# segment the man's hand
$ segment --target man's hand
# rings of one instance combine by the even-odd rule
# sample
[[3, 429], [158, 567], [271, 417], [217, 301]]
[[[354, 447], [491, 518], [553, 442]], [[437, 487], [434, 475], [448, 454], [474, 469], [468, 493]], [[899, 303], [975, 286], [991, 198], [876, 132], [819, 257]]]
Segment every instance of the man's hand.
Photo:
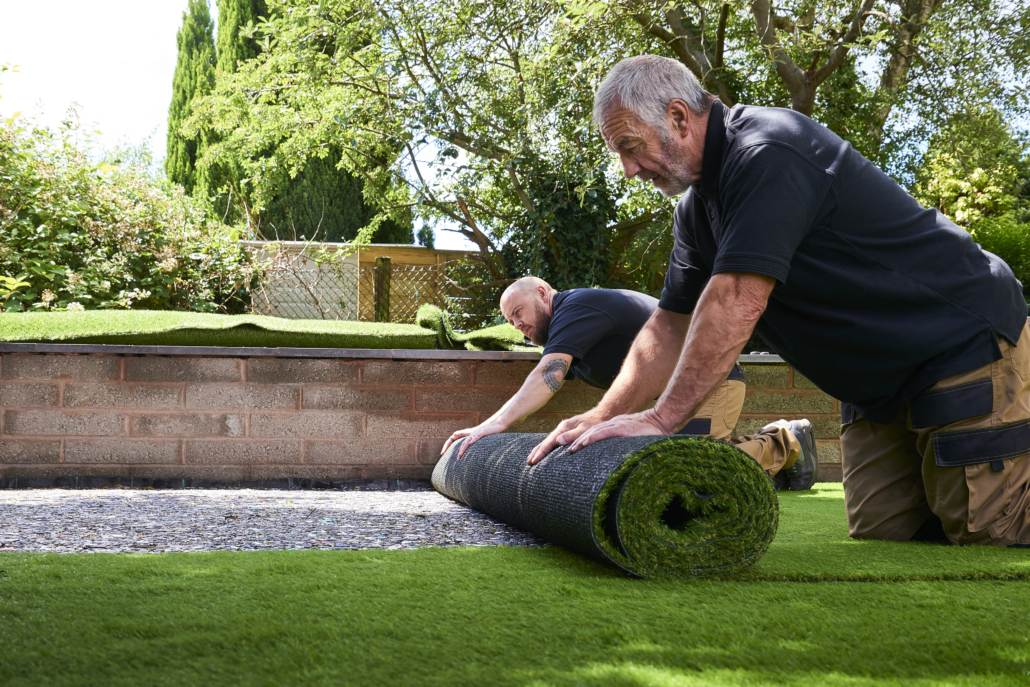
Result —
[[663, 427], [653, 408], [639, 413], [618, 416], [607, 421], [597, 424], [583, 432], [569, 447], [569, 453], [574, 453], [583, 448], [601, 440], [614, 437], [663, 435], [674, 433], [671, 429]]
[[564, 446], [574, 441], [581, 435], [597, 424], [604, 422], [603, 416], [596, 408], [585, 413], [563, 421], [539, 444], [533, 449], [527, 460], [527, 464], [534, 465], [540, 461], [559, 445]]
[[467, 437], [455, 459], [460, 460], [469, 447], [481, 438], [487, 436], [502, 432], [507, 429], [507, 425], [496, 421], [485, 423], [476, 427], [458, 430], [451, 435], [446, 442], [441, 451], [442, 456], [454, 442], [464, 437]]

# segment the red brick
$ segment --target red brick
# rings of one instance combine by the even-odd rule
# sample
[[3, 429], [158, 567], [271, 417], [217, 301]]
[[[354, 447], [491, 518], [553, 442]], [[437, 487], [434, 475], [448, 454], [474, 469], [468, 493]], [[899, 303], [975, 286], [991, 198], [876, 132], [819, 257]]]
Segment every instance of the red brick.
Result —
[[50, 440], [28, 441], [21, 441], [1, 440], [0, 445], [0, 464], [49, 463], [58, 463], [60, 459], [61, 442]]
[[191, 384], [186, 387], [185, 398], [186, 408], [193, 409], [243, 410], [250, 409], [297, 409], [299, 394], [299, 387], [284, 385], [265, 385], [247, 384], [237, 385], [201, 384]]
[[751, 387], [784, 389], [789, 387], [789, 366], [782, 364], [743, 364], [745, 374], [746, 384]]
[[207, 436], [242, 437], [244, 433], [245, 422], [243, 415], [229, 414], [206, 414], [193, 413], [189, 414], [157, 415], [146, 415], [134, 416], [130, 418], [131, 435], [136, 436], [157, 436], [180, 437]]
[[264, 439], [201, 441], [186, 441], [184, 448], [185, 463], [191, 465], [211, 465], [218, 464], [229, 465], [272, 464], [296, 464], [300, 462], [301, 444], [296, 440], [285, 441]]
[[417, 463], [417, 442], [401, 440], [357, 441], [352, 440], [332, 442], [316, 441], [306, 442], [304, 464], [344, 465], [365, 464], [392, 465], [408, 465]]
[[248, 468], [249, 480], [275, 480], [288, 478], [333, 481], [352, 479], [428, 479], [432, 471], [431, 467], [416, 465], [339, 465], [326, 464], [322, 465], [275, 466], [269, 465], [256, 465]]
[[180, 447], [180, 442], [176, 440], [160, 441], [120, 438], [81, 441], [70, 440], [65, 443], [65, 463], [113, 464], [154, 464], [158, 463], [171, 464], [178, 463]]
[[270, 358], [268, 359], [250, 359], [246, 361], [247, 382], [266, 384], [323, 383], [356, 383], [358, 379], [358, 364], [325, 359], [296, 359]]
[[232, 358], [149, 357], [127, 357], [125, 361], [126, 381], [165, 382], [238, 382], [243, 380], [240, 371], [240, 361]]
[[461, 362], [388, 361], [365, 361], [362, 376], [362, 383], [369, 384], [410, 385], [468, 385], [471, 379], [470, 364]]
[[563, 420], [574, 416], [570, 413], [562, 414], [537, 413], [511, 426], [507, 431], [511, 433], [550, 433]]
[[603, 397], [605, 391], [584, 385], [578, 388], [568, 389], [564, 387], [555, 394], [545, 407], [548, 412], [561, 412], [582, 413], [595, 407]]
[[53, 355], [37, 354], [23, 355], [9, 354], [2, 357], [2, 378], [6, 380], [15, 379], [46, 379], [69, 378], [81, 381], [100, 381], [117, 380], [119, 376], [119, 358], [115, 356]]
[[746, 397], [743, 406], [743, 412], [747, 414], [788, 414], [802, 417], [808, 414], [828, 414], [833, 412], [834, 408], [832, 398], [821, 392], [788, 392], [778, 393], [763, 391], [755, 391]]
[[117, 383], [102, 384], [98, 383], [68, 383], [65, 387], [62, 404], [66, 407], [124, 408], [163, 409], [175, 409], [180, 407], [181, 387], [175, 387]]
[[348, 386], [335, 387], [312, 385], [304, 385], [303, 408], [321, 410], [363, 410], [367, 411], [384, 410], [411, 410], [413, 402], [411, 391], [389, 391], [374, 389], [361, 389]]
[[419, 442], [418, 447], [418, 458], [417, 462], [424, 465], [435, 466], [437, 462], [441, 459], [441, 450], [446, 440], [427, 440]]
[[19, 411], [9, 410], [5, 413], [4, 434], [55, 435], [109, 436], [123, 435], [122, 415], [112, 413], [108, 414], [100, 414], [58, 411]]
[[476, 426], [475, 416], [439, 418], [426, 418], [422, 415], [407, 416], [403, 415], [381, 414], [383, 415], [370, 415], [366, 418], [367, 428], [367, 435], [371, 438], [447, 438], [456, 430]]
[[477, 362], [475, 368], [475, 385], [480, 386], [488, 385], [505, 386], [519, 388], [535, 367], [537, 363], [521, 361], [512, 361], [510, 362]]
[[447, 412], [459, 412], [463, 411], [487, 413], [492, 413], [497, 410], [514, 395], [514, 390], [504, 389], [493, 390], [473, 389], [455, 389], [453, 390], [425, 391], [418, 391], [416, 397], [416, 409], [421, 410]]
[[54, 384], [24, 383], [10, 383], [0, 385], [0, 406], [13, 407], [46, 407], [53, 406], [56, 402], [58, 394], [58, 387]]
[[251, 414], [251, 436], [258, 437], [346, 437], [361, 436], [361, 415], [356, 413], [299, 412], [287, 414]]
[[842, 482], [842, 466], [839, 464], [820, 464], [819, 473], [818, 477], [816, 481], [821, 483], [832, 482]]
[[817, 441], [817, 450], [819, 454], [819, 463], [841, 463], [841, 454], [839, 442], [829, 441]]

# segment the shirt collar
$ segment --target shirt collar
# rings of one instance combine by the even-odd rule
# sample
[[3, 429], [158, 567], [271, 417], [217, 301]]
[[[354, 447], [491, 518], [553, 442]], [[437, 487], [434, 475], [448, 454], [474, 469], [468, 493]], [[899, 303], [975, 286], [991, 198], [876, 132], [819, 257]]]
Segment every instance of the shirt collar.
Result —
[[725, 129], [725, 115], [729, 110], [717, 99], [711, 107], [707, 124], [702, 164], [702, 173], [700, 182], [697, 189], [700, 193], [707, 195], [713, 193], [717, 190], [721, 171], [726, 134]]

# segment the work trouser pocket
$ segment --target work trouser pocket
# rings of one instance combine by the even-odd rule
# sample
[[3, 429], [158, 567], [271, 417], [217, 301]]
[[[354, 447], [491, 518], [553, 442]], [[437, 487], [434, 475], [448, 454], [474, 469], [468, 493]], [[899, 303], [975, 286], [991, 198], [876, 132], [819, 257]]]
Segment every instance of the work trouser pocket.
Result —
[[931, 389], [920, 394], [909, 402], [912, 429], [922, 429], [946, 425], [992, 413], [994, 400], [993, 379], [986, 378], [948, 387]]
[[855, 408], [851, 403], [841, 402], [840, 406], [841, 410], [841, 420], [842, 428], [852, 424], [859, 419], [861, 419]]
[[931, 509], [940, 517], [953, 541], [966, 542], [970, 535], [996, 523], [1009, 503], [1004, 500], [1006, 489], [1005, 460], [1030, 452], [1030, 421], [992, 427], [995, 397], [993, 376], [948, 386], [938, 386], [925, 391], [909, 401], [909, 419], [911, 428], [928, 438], [933, 455], [931, 473], [925, 472], [929, 466], [924, 464], [924, 480]]

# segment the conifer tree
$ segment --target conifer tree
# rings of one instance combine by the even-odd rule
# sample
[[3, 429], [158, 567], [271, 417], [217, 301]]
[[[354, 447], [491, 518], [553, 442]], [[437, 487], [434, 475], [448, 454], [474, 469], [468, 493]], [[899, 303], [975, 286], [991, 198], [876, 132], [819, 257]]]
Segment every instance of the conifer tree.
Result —
[[178, 58], [173, 78], [173, 92], [169, 110], [165, 172], [171, 182], [181, 184], [190, 195], [196, 185], [196, 163], [198, 155], [198, 142], [195, 138], [182, 136], [179, 132], [179, 126], [191, 115], [193, 98], [212, 92], [215, 82], [215, 50], [212, 21], [206, 0], [189, 0], [188, 11], [183, 13], [183, 23], [177, 35]]
[[241, 34], [241, 27], [256, 26], [262, 18], [267, 16], [267, 7], [264, 0], [218, 0], [217, 70], [222, 73], [234, 73], [242, 62], [256, 57], [261, 50], [256, 41]]
[[[288, 178], [281, 183], [274, 199], [261, 214], [266, 236], [287, 240], [306, 238], [332, 242], [349, 241], [355, 237], [359, 229], [367, 225], [377, 212], [363, 200], [363, 181], [337, 167], [340, 157], [339, 151], [335, 150], [326, 159], [310, 158], [303, 169], [293, 180]], [[399, 224], [392, 220], [381, 224], [372, 239], [374, 243], [414, 243], [414, 237], [411, 223]]]

